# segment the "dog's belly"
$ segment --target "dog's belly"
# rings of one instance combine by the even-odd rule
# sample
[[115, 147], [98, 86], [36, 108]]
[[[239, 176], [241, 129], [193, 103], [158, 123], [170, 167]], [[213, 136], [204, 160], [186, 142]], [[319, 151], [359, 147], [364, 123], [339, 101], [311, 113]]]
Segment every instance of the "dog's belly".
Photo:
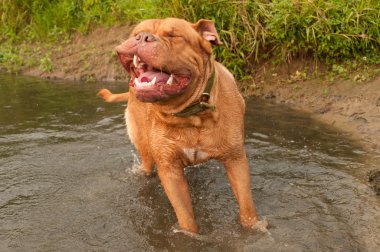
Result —
[[206, 162], [209, 158], [210, 157], [208, 153], [203, 151], [196, 148], [183, 148], [183, 151], [186, 157], [191, 164], [196, 164], [204, 162]]

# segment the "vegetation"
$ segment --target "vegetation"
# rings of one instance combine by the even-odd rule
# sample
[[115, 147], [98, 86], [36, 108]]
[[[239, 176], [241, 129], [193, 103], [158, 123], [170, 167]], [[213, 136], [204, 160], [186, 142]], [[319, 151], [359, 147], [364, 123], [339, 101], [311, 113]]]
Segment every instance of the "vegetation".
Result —
[[[344, 72], [339, 66], [343, 62], [362, 62], [364, 58], [366, 64], [380, 64], [380, 1], [374, 0], [252, 0], [231, 1], [223, 0], [166, 0], [42, 0], [3, 0], [0, 9], [2, 20], [0, 43], [0, 65], [25, 64], [14, 49], [17, 44], [27, 41], [31, 42], [40, 41], [49, 42], [68, 41], [73, 32], [87, 33], [94, 26], [102, 25], [109, 26], [121, 23], [135, 23], [146, 18], [174, 16], [194, 22], [201, 18], [215, 19], [219, 34], [225, 46], [216, 48], [216, 57], [235, 73], [239, 79], [249, 75], [254, 64], [263, 60], [270, 60], [274, 62], [289, 62], [296, 57], [307, 57], [329, 64], [338, 75]], [[48, 58], [38, 61], [43, 68], [52, 69]], [[363, 64], [359, 63], [354, 66], [358, 69]]]
[[55, 42], [70, 35], [73, 32], [87, 33], [93, 25], [112, 25], [118, 22], [123, 22], [127, 21], [133, 23], [143, 19], [155, 17], [157, 13], [156, 8], [162, 1], [148, 0], [81, 0], [3, 0], [0, 9], [2, 19], [1, 36], [2, 41], [5, 39], [13, 41], [26, 40], [33, 41], [38, 40]]

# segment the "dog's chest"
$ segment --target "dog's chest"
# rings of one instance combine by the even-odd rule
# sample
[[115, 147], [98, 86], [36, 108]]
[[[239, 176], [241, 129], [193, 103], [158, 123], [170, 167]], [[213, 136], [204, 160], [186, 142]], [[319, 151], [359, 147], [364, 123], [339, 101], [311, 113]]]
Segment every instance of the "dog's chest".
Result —
[[209, 159], [209, 155], [208, 153], [197, 148], [183, 148], [183, 152], [188, 161], [192, 164], [195, 164], [207, 161]]

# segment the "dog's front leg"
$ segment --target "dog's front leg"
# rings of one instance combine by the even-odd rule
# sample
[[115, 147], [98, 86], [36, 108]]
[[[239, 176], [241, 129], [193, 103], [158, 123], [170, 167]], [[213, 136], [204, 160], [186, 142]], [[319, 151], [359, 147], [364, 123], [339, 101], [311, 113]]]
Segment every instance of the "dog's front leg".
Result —
[[189, 187], [186, 179], [184, 173], [183, 167], [179, 166], [173, 166], [173, 163], [169, 164], [158, 164], [157, 168], [159, 177], [167, 195], [175, 211], [180, 227], [184, 230], [196, 233], [198, 232], [198, 227], [196, 223], [192, 207], [192, 203], [189, 191]]
[[254, 227], [258, 220], [257, 214], [252, 195], [250, 187], [250, 177], [247, 159], [244, 152], [239, 158], [231, 160], [227, 160], [223, 161], [231, 187], [234, 193], [239, 205], [240, 211], [240, 220], [242, 225], [246, 227]]

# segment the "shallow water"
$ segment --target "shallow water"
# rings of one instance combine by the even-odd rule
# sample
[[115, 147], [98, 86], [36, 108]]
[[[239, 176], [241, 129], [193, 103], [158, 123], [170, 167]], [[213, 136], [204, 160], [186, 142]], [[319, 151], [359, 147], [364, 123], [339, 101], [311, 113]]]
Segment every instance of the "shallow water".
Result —
[[[380, 198], [375, 196], [366, 183], [364, 174], [375, 165], [368, 162], [372, 157], [360, 145], [334, 129], [311, 120], [308, 115], [283, 106], [257, 100], [247, 100], [246, 131], [246, 149], [250, 162], [252, 187], [258, 211], [269, 223], [269, 234], [241, 228], [238, 222], [238, 208], [221, 165], [215, 161], [185, 170], [190, 185], [196, 217], [201, 229], [201, 236], [192, 237], [176, 231], [176, 218], [157, 177], [146, 178], [136, 173], [138, 162], [135, 151], [126, 136], [123, 121], [124, 105], [104, 103], [94, 95], [101, 85], [69, 82], [51, 82], [33, 78], [0, 76], [0, 251], [380, 251]], [[114, 91], [122, 91], [125, 84], [106, 84]]]

